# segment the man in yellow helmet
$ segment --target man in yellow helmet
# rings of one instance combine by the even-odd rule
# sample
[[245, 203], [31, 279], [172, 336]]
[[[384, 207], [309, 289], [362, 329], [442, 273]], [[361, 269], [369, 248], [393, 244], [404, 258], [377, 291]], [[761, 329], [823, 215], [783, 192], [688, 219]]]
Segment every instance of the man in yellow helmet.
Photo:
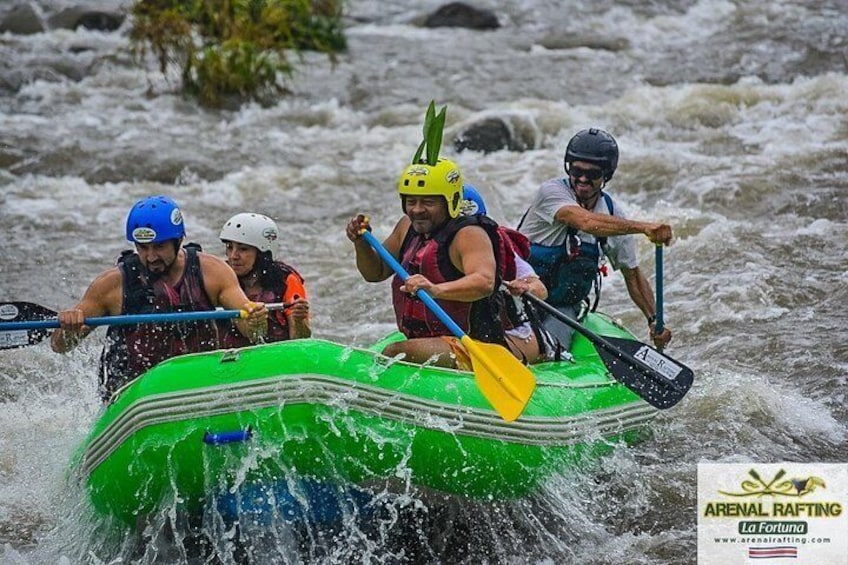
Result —
[[[514, 253], [506, 251], [497, 231], [497, 223], [484, 216], [461, 216], [463, 181], [458, 165], [440, 157], [433, 166], [422, 161], [408, 166], [401, 176], [398, 187], [404, 213], [382, 245], [411, 275], [405, 283], [396, 275], [392, 281], [393, 302], [398, 328], [408, 339], [388, 345], [382, 353], [391, 356], [403, 354], [405, 360], [418, 363], [431, 362], [439, 366], [469, 369], [470, 363], [463, 346], [415, 294], [420, 289], [424, 289], [473, 340], [506, 345], [504, 334], [506, 321], [499, 295], [495, 290], [511, 267], [514, 273]], [[367, 216], [360, 214], [350, 220], [346, 229], [347, 236], [354, 243], [357, 269], [368, 282], [384, 281], [395, 273], [361, 236], [362, 231], [370, 228]]]

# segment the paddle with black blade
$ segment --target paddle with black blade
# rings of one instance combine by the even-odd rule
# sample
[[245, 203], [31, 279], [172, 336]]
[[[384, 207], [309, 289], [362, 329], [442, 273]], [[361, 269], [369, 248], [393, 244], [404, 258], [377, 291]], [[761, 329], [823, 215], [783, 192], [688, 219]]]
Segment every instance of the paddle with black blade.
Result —
[[[464, 345], [470, 356], [477, 386], [504, 420], [513, 421], [520, 416], [535, 389], [536, 381], [531, 371], [506, 349], [500, 345], [476, 341], [469, 337], [450, 317], [436, 301], [422, 288], [415, 293], [425, 304], [450, 330]], [[362, 236], [389, 266], [405, 281], [411, 276], [369, 231], [363, 231]]]
[[25, 302], [0, 303], [0, 326], [14, 324], [22, 327], [11, 326], [7, 329], [0, 329], [0, 350], [17, 348], [37, 344], [50, 334], [46, 327], [34, 328], [28, 327], [28, 322], [51, 319], [57, 317], [57, 312], [36, 304]]
[[[0, 350], [17, 348], [39, 343], [50, 334], [48, 330], [59, 328], [58, 313], [39, 305], [27, 302], [0, 303]], [[194, 321], [241, 318], [247, 316], [244, 310], [221, 310], [120, 315], [86, 318], [84, 323], [89, 326], [128, 325], [148, 323], [185, 322]], [[265, 306], [270, 311], [288, 309], [293, 304], [281, 303], [270, 303]]]
[[595, 345], [601, 358], [614, 378], [626, 386], [654, 407], [664, 409], [672, 407], [682, 399], [691, 387], [694, 377], [691, 369], [651, 347], [638, 341], [595, 334], [578, 322], [532, 294], [524, 293], [525, 297], [546, 312], [579, 332]]

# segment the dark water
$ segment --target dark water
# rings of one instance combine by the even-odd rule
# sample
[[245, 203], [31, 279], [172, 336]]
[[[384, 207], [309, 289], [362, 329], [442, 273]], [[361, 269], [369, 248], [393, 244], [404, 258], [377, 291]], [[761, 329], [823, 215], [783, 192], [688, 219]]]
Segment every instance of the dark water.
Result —
[[[42, 345], [0, 354], [0, 563], [202, 562], [211, 553], [227, 564], [248, 550], [256, 562], [695, 564], [695, 491], [697, 462], [845, 461], [847, 444], [848, 300], [848, 120], [848, 13], [843, 2], [736, 1], [624, 2], [530, 2], [480, 3], [495, 10], [503, 27], [495, 32], [419, 28], [409, 23], [440, 5], [436, 2], [352, 2], [348, 52], [334, 69], [318, 56], [309, 56], [288, 97], [272, 108], [248, 106], [238, 111], [206, 111], [172, 93], [174, 85], [130, 64], [125, 28], [113, 33], [54, 31], [32, 36], [0, 36], [4, 78], [24, 75], [18, 86], [0, 91], [0, 225], [5, 239], [0, 264], [0, 300], [28, 300], [56, 309], [75, 304], [90, 281], [125, 248], [122, 225], [129, 205], [149, 193], [171, 193], [184, 207], [190, 238], [218, 253], [217, 231], [230, 214], [251, 208], [276, 218], [283, 231], [282, 255], [304, 273], [312, 297], [315, 335], [352, 344], [370, 343], [393, 327], [387, 287], [361, 281], [343, 230], [347, 217], [358, 211], [370, 213], [379, 236], [388, 232], [401, 211], [393, 184], [419, 142], [422, 115], [430, 98], [448, 106], [448, 139], [479, 118], [497, 116], [535, 141], [528, 152], [452, 153], [469, 180], [481, 187], [494, 217], [514, 226], [540, 182], [560, 173], [562, 149], [575, 130], [593, 124], [614, 132], [622, 151], [621, 166], [608, 188], [633, 217], [670, 221], [677, 236], [664, 258], [666, 321], [676, 335], [668, 352], [696, 370], [696, 384], [683, 403], [654, 420], [651, 439], [557, 477], [535, 498], [511, 503], [455, 499], [406, 487], [372, 486], [379, 500], [370, 516], [354, 515], [336, 527], [256, 526], [239, 550], [230, 532], [210, 519], [193, 535], [190, 527], [171, 540], [164, 518], [140, 539], [109, 545], [75, 517], [75, 500], [63, 481], [69, 458], [98, 413], [93, 377], [101, 334], [67, 357], [55, 355]], [[607, 279], [601, 307], [647, 339], [644, 321], [629, 300], [620, 276]], [[653, 251], [646, 239], [639, 247], [644, 270], [653, 275]]]

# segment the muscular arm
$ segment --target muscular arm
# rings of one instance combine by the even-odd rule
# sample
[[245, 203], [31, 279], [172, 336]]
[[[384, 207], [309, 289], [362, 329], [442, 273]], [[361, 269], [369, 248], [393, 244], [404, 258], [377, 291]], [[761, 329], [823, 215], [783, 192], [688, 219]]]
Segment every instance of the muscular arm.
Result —
[[599, 214], [589, 211], [578, 205], [565, 205], [558, 209], [554, 217], [556, 221], [564, 223], [579, 230], [593, 235], [597, 237], [603, 237], [632, 234], [645, 234], [652, 243], [668, 245], [672, 238], [672, 229], [670, 225], [658, 223], [641, 222], [604, 214]]
[[259, 305], [250, 301], [240, 286], [237, 277], [230, 267], [222, 260], [217, 257], [204, 253], [199, 254], [206, 292], [212, 302], [213, 306], [221, 306], [226, 309], [243, 310], [248, 311], [248, 317], [235, 319], [235, 324], [240, 333], [255, 343], [261, 339], [267, 332], [267, 311], [263, 304]]
[[72, 309], [63, 311], [58, 314], [60, 328], [54, 331], [51, 337], [51, 349], [58, 353], [65, 353], [76, 347], [93, 329], [83, 323], [85, 318], [113, 315], [120, 315], [122, 307], [122, 277], [118, 268], [113, 268], [98, 276], [89, 286], [80, 302]]
[[[349, 239], [353, 242], [356, 256], [356, 267], [365, 280], [369, 282], [379, 282], [385, 280], [394, 274], [393, 270], [386, 264], [378, 254], [359, 233], [360, 228], [368, 224], [363, 215], [359, 215], [350, 221], [346, 230]], [[405, 214], [398, 222], [392, 232], [383, 243], [384, 248], [398, 260], [401, 246], [404, 238], [410, 227], [410, 220]]]
[[476, 226], [470, 226], [460, 230], [456, 235], [449, 248], [450, 261], [465, 275], [459, 279], [438, 284], [433, 286], [432, 293], [435, 298], [467, 302], [472, 302], [490, 296], [494, 291], [497, 267], [491, 241], [483, 228]]

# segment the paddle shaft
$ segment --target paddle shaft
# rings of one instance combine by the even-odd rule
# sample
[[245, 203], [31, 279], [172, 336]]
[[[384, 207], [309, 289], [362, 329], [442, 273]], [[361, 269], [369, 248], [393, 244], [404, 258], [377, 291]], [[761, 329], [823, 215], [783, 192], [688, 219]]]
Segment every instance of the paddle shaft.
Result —
[[[541, 299], [529, 293], [525, 293], [524, 296], [552, 316], [558, 319], [583, 335], [593, 343], [603, 349], [608, 353], [632, 366], [637, 367], [642, 371], [653, 375], [657, 374], [655, 370], [641, 360], [626, 352], [617, 347], [601, 336], [593, 332], [578, 322]], [[675, 382], [666, 380], [671, 387], [679, 390], [680, 387]]]
[[[447, 314], [426, 291], [422, 289], [417, 289], [416, 294], [454, 335], [459, 338], [464, 337], [465, 333]], [[388, 265], [399, 275], [404, 282], [410, 277], [409, 273], [403, 267], [367, 229], [362, 236]]]
[[655, 254], [656, 276], [656, 309], [655, 334], [661, 334], [664, 328], [663, 311], [663, 246], [657, 244]]
[[[90, 326], [129, 325], [149, 323], [185, 322], [206, 320], [229, 319], [244, 317], [245, 311], [241, 310], [212, 310], [208, 311], [160, 313], [107, 316], [86, 318], [84, 324]], [[0, 322], [0, 331], [26, 330], [60, 328], [58, 319], [12, 322]], [[291, 304], [283, 303], [270, 303], [265, 305], [268, 311], [283, 310], [291, 306]]]

